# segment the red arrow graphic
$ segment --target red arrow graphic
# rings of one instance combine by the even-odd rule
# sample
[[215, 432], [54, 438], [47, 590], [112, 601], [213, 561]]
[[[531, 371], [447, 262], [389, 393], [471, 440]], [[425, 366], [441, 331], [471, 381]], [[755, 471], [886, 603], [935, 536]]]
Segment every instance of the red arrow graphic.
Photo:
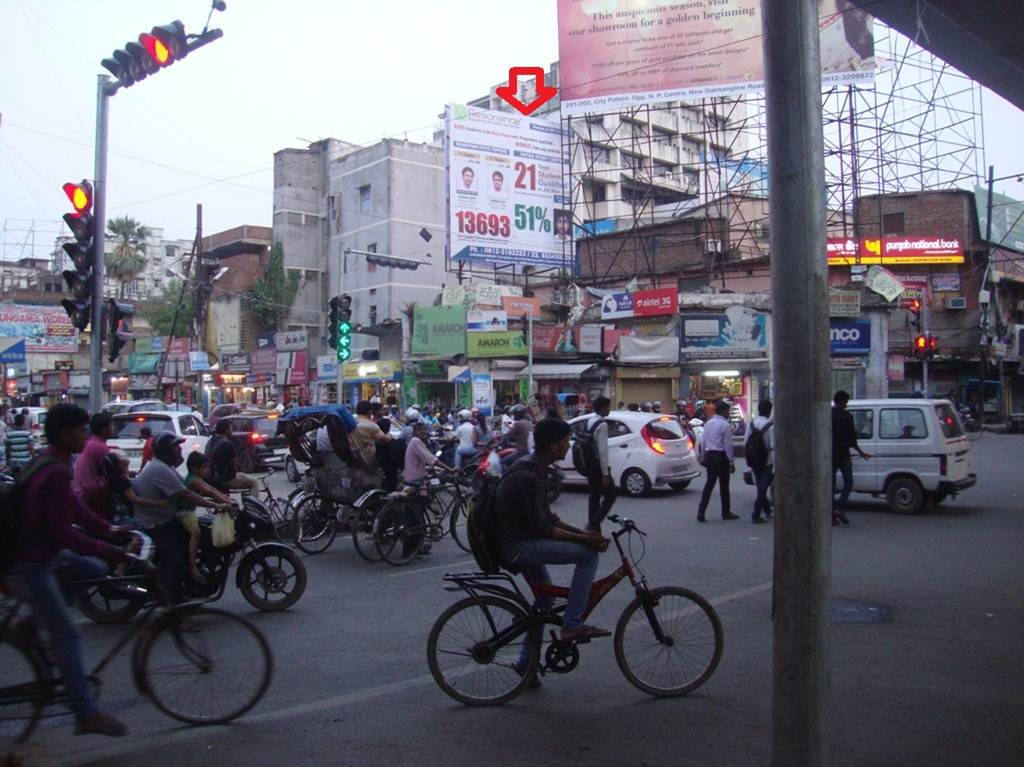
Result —
[[[545, 84], [543, 67], [510, 67], [509, 72], [509, 85], [496, 88], [496, 94], [518, 111], [525, 115], [531, 114], [557, 94], [558, 89]], [[536, 81], [536, 97], [526, 105], [518, 99], [518, 77], [534, 77]]]

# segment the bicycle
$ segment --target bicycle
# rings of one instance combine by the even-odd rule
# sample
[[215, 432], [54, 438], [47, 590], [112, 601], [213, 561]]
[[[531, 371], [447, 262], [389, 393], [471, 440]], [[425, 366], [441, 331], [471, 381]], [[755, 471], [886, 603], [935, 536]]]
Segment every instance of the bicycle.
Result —
[[467, 552], [471, 551], [467, 534], [469, 507], [475, 492], [453, 474], [441, 474], [433, 478], [431, 482], [420, 487], [407, 486], [403, 491], [390, 495], [376, 516], [373, 529], [375, 543], [381, 558], [395, 566], [405, 565], [414, 559], [427, 539], [437, 542], [449, 533], [460, 548]]
[[[102, 670], [135, 638], [131, 655], [133, 678], [140, 693], [148, 697], [159, 710], [175, 720], [192, 725], [222, 724], [240, 717], [258, 703], [269, 687], [273, 666], [270, 646], [260, 631], [245, 619], [226, 611], [195, 603], [166, 606], [167, 596], [150, 560], [152, 541], [142, 533], [135, 533], [143, 543], [139, 555], [130, 555], [148, 570], [142, 575], [112, 576], [101, 580], [105, 583], [150, 583], [163, 594], [165, 605], [154, 603], [97, 664], [88, 678], [98, 692]], [[33, 732], [47, 707], [67, 701], [67, 693], [41, 639], [33, 631], [20, 628], [15, 619], [22, 600], [11, 599], [0, 616], [0, 747], [26, 742]], [[83, 586], [101, 581], [89, 580], [69, 584]]]
[[355, 550], [365, 561], [374, 562], [381, 560], [373, 536], [374, 519], [386, 496], [383, 490], [375, 488], [367, 490], [352, 500], [350, 495], [341, 494], [332, 485], [330, 476], [323, 480], [318, 480], [311, 471], [298, 490], [303, 494], [296, 500], [291, 533], [296, 546], [306, 554], [318, 554], [330, 547], [340, 529], [351, 533]]
[[[536, 674], [565, 674], [575, 669], [579, 661], [579, 644], [589, 643], [589, 639], [561, 641], [553, 628], [542, 662], [541, 651], [546, 626], [560, 627], [565, 604], [541, 611], [527, 600], [509, 573], [470, 573], [445, 574], [446, 590], [465, 591], [468, 596], [447, 608], [432, 626], [427, 643], [428, 664], [435, 681], [446, 694], [465, 705], [502, 705], [519, 695]], [[682, 696], [696, 690], [713, 675], [723, 652], [723, 633], [720, 619], [709, 601], [694, 591], [680, 587], [650, 588], [638, 565], [644, 555], [632, 556], [632, 534], [645, 535], [632, 520], [611, 515], [606, 518], [620, 527], [611, 536], [621, 559], [620, 567], [592, 584], [584, 619], [619, 582], [628, 578], [637, 595], [626, 607], [617, 622], [613, 640], [616, 660], [626, 679], [641, 691], [656, 697]], [[566, 598], [569, 592], [566, 587], [530, 583], [534, 597]], [[529, 650], [526, 665], [516, 665], [525, 642]], [[625, 549], [621, 537], [628, 536]]]
[[287, 543], [291, 537], [296, 499], [301, 499], [304, 490], [301, 486], [292, 490], [285, 499], [275, 496], [269, 485], [269, 478], [275, 473], [271, 470], [252, 477], [262, 490], [257, 489], [250, 492], [239, 490], [226, 490], [226, 492], [240, 494], [243, 507], [265, 519], [273, 525], [276, 536], [282, 542]]

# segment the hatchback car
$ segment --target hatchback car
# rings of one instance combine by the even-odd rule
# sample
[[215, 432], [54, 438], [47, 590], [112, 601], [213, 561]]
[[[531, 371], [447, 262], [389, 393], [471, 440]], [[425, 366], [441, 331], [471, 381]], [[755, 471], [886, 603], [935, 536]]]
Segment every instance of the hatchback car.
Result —
[[238, 451], [237, 461], [239, 470], [248, 473], [260, 468], [267, 468], [270, 463], [283, 464], [288, 451], [286, 437], [277, 435], [278, 413], [250, 412], [239, 415], [224, 416], [219, 420], [229, 422], [232, 427], [232, 439]]
[[208, 419], [208, 426], [212, 433], [216, 425], [217, 421], [224, 417], [242, 414], [247, 412], [262, 413], [268, 412], [266, 410], [251, 403], [224, 403], [213, 407], [210, 411]]
[[[629, 411], [612, 411], [606, 419], [609, 429], [609, 460], [611, 475], [619, 487], [629, 496], [638, 497], [645, 495], [654, 487], [670, 486], [675, 489], [684, 489], [701, 473], [694, 450], [695, 444], [676, 416]], [[564, 471], [566, 484], [586, 484], [586, 479], [576, 472], [570, 454], [557, 465]], [[583, 415], [569, 421], [574, 435], [584, 433], [591, 415]]]
[[[154, 437], [167, 430], [186, 440], [182, 445], [182, 453], [185, 458], [194, 451], [203, 452], [209, 439], [207, 430], [200, 420], [192, 414], [183, 414], [161, 411], [140, 413], [122, 413], [113, 416], [114, 437], [107, 442], [108, 447], [125, 455], [129, 461], [129, 472], [134, 475], [141, 469], [142, 449], [145, 441], [140, 434], [142, 427], [148, 427]], [[184, 462], [177, 468], [180, 475], [185, 476], [187, 471]]]

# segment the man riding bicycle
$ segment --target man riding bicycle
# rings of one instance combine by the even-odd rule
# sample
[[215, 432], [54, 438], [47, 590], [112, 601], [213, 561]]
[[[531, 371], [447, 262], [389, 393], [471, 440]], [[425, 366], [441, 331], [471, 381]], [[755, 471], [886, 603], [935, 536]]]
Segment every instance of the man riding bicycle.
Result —
[[76, 721], [75, 734], [125, 735], [127, 729], [120, 721], [99, 711], [82, 662], [80, 636], [66, 609], [65, 598], [73, 596], [58, 583], [57, 573], [72, 581], [103, 578], [109, 569], [105, 562], [118, 563], [128, 559], [126, 550], [90, 537], [83, 530], [108, 538], [125, 540], [131, 537], [127, 529], [113, 526], [90, 510], [72, 491], [71, 456], [83, 450], [87, 439], [89, 416], [82, 408], [70, 404], [59, 404], [48, 410], [44, 430], [49, 447], [24, 471], [30, 475], [17, 491], [21, 499], [21, 542], [16, 548], [8, 577], [15, 593], [30, 603], [36, 618], [49, 634], [54, 652]]

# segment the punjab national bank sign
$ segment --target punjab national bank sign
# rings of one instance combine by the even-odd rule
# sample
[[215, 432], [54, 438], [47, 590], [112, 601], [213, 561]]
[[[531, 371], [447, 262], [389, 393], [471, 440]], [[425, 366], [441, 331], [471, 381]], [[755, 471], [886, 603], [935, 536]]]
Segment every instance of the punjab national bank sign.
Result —
[[956, 237], [914, 235], [878, 238], [862, 238], [859, 242], [851, 238], [829, 238], [827, 242], [827, 256], [829, 266], [865, 265], [876, 264], [888, 266], [936, 264], [958, 264], [964, 262], [963, 242]]

